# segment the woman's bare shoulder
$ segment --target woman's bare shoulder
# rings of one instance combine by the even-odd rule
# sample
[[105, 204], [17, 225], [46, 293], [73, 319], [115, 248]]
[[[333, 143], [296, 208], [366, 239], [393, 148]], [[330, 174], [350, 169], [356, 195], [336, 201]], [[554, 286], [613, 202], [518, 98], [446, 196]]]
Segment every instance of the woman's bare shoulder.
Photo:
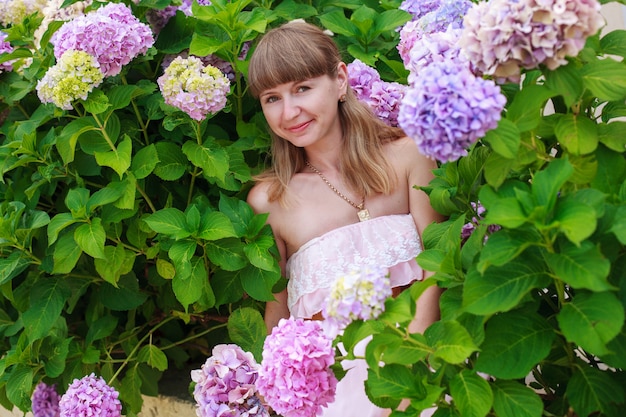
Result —
[[257, 213], [265, 213], [269, 212], [273, 205], [269, 199], [269, 194], [270, 182], [258, 182], [249, 190], [247, 198], [247, 202], [253, 209]]
[[406, 136], [387, 143], [385, 147], [387, 157], [392, 165], [398, 168], [410, 171], [420, 170], [424, 169], [429, 171], [435, 167], [436, 162], [422, 154], [414, 140]]

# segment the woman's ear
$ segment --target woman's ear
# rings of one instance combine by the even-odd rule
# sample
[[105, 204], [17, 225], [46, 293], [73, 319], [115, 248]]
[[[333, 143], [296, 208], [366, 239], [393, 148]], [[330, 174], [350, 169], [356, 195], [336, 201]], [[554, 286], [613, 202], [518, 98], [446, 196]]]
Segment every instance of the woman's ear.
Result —
[[340, 62], [337, 67], [337, 74], [338, 92], [339, 97], [344, 96], [347, 92], [349, 81], [347, 65], [343, 62]]

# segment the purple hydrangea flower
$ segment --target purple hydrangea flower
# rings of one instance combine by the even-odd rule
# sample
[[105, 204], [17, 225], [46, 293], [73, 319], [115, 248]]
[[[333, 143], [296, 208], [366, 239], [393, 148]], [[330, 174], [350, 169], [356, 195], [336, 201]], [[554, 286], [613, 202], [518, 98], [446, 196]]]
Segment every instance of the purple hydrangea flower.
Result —
[[[203, 57], [195, 56], [197, 58], [202, 62], [204, 66], [211, 65], [217, 68], [232, 82], [235, 80], [235, 73], [232, 66], [229, 62], [225, 61], [213, 54], [211, 54]], [[185, 50], [180, 53], [176, 55], [172, 54], [165, 55], [162, 61], [162, 67], [166, 68], [179, 56], [184, 59], [188, 58], [190, 56], [188, 50]]]
[[418, 19], [428, 13], [437, 9], [441, 5], [441, 0], [404, 0], [399, 7], [400, 10], [403, 10], [413, 15], [414, 20]]
[[335, 361], [332, 340], [325, 335], [320, 321], [296, 319], [281, 319], [270, 335], [265, 340], [262, 361], [257, 386], [268, 405], [284, 417], [311, 417], [320, 413], [322, 408], [334, 400], [337, 380], [330, 367]]
[[154, 38], [149, 26], [140, 22], [128, 7], [120, 3], [108, 3], [106, 6], [65, 23], [53, 36], [51, 41], [54, 45], [54, 53], [58, 60], [66, 50], [77, 50], [84, 51], [96, 57], [105, 76], [113, 76], [119, 74], [123, 66], [127, 64], [138, 55], [143, 54], [154, 44]]
[[484, 74], [491, 75], [502, 81], [519, 81], [521, 69], [533, 69], [544, 63], [550, 70], [566, 63], [566, 56], [576, 56], [584, 46], [587, 37], [596, 33], [604, 24], [604, 20], [600, 13], [600, 4], [595, 0], [488, 0], [474, 5], [468, 12], [464, 21], [464, 30], [460, 45], [473, 64]]
[[410, 53], [414, 46], [423, 38], [427, 37], [431, 34], [435, 34], [439, 32], [445, 32], [451, 29], [459, 29], [463, 27], [463, 20], [465, 15], [472, 4], [469, 0], [441, 0], [437, 7], [426, 13], [418, 19], [409, 22], [402, 27], [400, 31], [400, 40], [397, 46], [399, 53], [404, 64], [407, 65], [410, 60]]
[[269, 416], [268, 412], [261, 403], [256, 390], [256, 383], [260, 366], [254, 359], [251, 353], [243, 351], [237, 344], [222, 344], [214, 347], [211, 356], [200, 369], [191, 371], [191, 378], [196, 384], [194, 390], [194, 397], [198, 406], [196, 413], [200, 417], [238, 417]]
[[[461, 233], [461, 239], [464, 243], [471, 235], [479, 224], [482, 219], [483, 221], [483, 215], [486, 210], [483, 205], [479, 202], [472, 202], [470, 203], [475, 214], [471, 219], [471, 220], [463, 225]], [[487, 231], [488, 234], [494, 233], [501, 228], [499, 225], [489, 225]], [[485, 235], [484, 241], [488, 240], [488, 235]]]
[[468, 59], [462, 54], [458, 42], [463, 30], [450, 27], [447, 31], [433, 33], [423, 37], [416, 41], [409, 54], [409, 60], [405, 67], [409, 70], [408, 81], [410, 85], [414, 84], [417, 78], [420, 78], [421, 69], [434, 62], [453, 61], [462, 64], [470, 65]]
[[[13, 52], [13, 48], [9, 42], [5, 39], [9, 36], [4, 32], [0, 31], [0, 54], [9, 53]], [[0, 73], [7, 71], [12, 71], [12, 61], [7, 61], [0, 64]]]
[[453, 161], [467, 154], [466, 150], [478, 139], [484, 136], [487, 131], [496, 127], [499, 120], [506, 101], [499, 88], [493, 81], [476, 77], [467, 66], [458, 63], [443, 61], [430, 64], [422, 69], [420, 76], [406, 93], [400, 108], [398, 119], [400, 125], [408, 136], [412, 137], [423, 154], [443, 162]]
[[349, 274], [338, 277], [332, 284], [329, 297], [322, 311], [324, 317], [332, 327], [342, 330], [354, 320], [365, 320], [377, 318], [384, 310], [384, 301], [393, 294], [387, 268], [365, 268], [359, 271], [354, 271]]
[[56, 391], [55, 385], [50, 386], [45, 383], [41, 382], [36, 387], [31, 397], [33, 417], [59, 417], [60, 413], [59, 402], [61, 397]]
[[166, 103], [178, 108], [186, 113], [193, 119], [199, 121], [205, 119], [208, 114], [218, 112], [225, 107], [227, 100], [227, 95], [230, 91], [230, 84], [228, 78], [214, 66], [209, 65], [205, 66], [199, 58], [191, 56], [187, 58], [178, 57], [165, 69], [164, 73], [157, 81]]
[[122, 406], [118, 398], [119, 394], [115, 389], [107, 385], [102, 377], [96, 377], [93, 373], [80, 379], [75, 379], [70, 385], [59, 401], [60, 413], [60, 417], [94, 416], [103, 417], [121, 417]]
[[347, 65], [349, 81], [349, 85], [354, 91], [357, 98], [362, 101], [366, 101], [370, 99], [373, 83], [381, 81], [380, 75], [376, 69], [369, 66], [357, 59]]

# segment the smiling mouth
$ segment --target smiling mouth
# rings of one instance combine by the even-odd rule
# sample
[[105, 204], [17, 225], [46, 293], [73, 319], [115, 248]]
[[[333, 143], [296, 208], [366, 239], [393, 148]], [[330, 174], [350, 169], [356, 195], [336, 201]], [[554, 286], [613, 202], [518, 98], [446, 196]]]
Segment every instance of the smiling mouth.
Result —
[[309, 125], [310, 125], [311, 121], [309, 121], [287, 128], [287, 130], [293, 132], [297, 132], [303, 130]]

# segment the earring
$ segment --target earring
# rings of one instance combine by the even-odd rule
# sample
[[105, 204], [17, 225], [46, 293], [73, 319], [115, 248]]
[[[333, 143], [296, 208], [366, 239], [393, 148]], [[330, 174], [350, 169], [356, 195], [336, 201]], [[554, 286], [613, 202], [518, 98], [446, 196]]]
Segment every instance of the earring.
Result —
[[344, 94], [340, 96], [339, 101], [340, 103], [344, 103], [346, 100], [346, 94]]

